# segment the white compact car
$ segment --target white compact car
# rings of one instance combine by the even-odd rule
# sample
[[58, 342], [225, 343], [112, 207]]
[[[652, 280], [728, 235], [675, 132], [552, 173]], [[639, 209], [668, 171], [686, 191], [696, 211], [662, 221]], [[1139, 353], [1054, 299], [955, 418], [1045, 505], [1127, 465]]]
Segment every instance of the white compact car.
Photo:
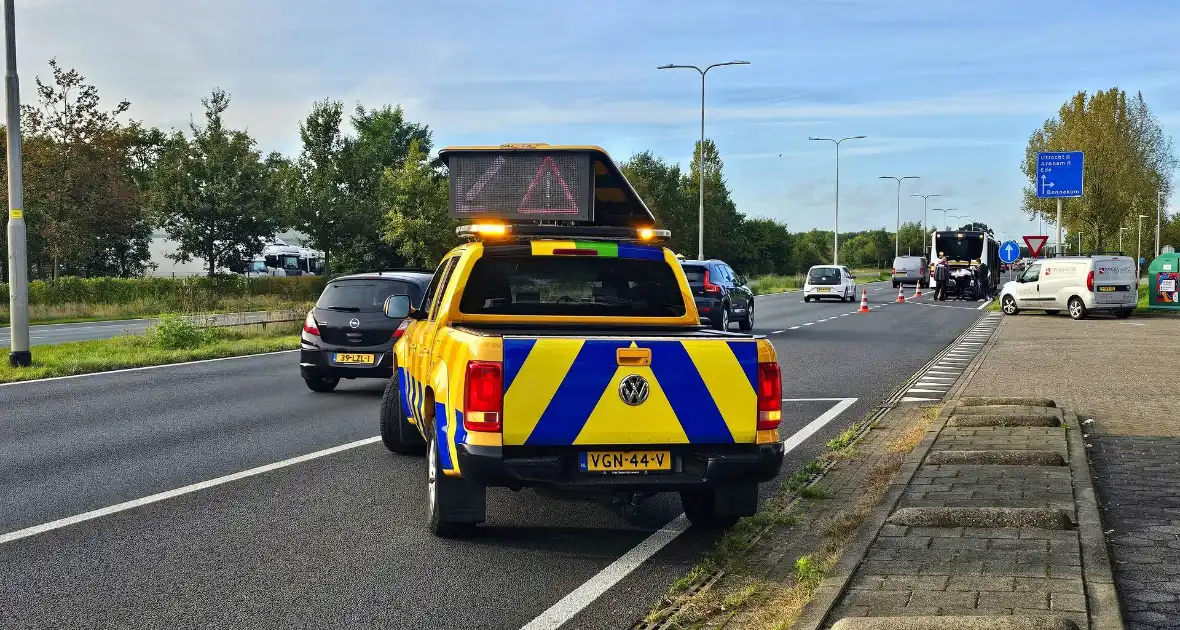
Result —
[[1090, 311], [1114, 313], [1121, 318], [1130, 317], [1138, 302], [1136, 267], [1134, 257], [1110, 255], [1083, 256], [1057, 257], [1035, 260], [1013, 281], [1007, 282], [1001, 289], [999, 297], [1001, 308], [1007, 315], [1014, 315], [1021, 310], [1043, 310], [1051, 315], [1066, 310], [1073, 319], [1083, 319]]
[[806, 278], [803, 290], [805, 302], [823, 299], [836, 299], [849, 302], [855, 301], [857, 296], [855, 278], [846, 267], [833, 265], [817, 265], [810, 268]]

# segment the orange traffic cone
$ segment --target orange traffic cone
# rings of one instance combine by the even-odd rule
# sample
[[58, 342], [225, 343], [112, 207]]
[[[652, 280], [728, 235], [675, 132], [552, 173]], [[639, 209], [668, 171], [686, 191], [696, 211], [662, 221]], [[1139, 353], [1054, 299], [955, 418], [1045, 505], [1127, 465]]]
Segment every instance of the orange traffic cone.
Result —
[[867, 300], [867, 290], [862, 289], [862, 298], [860, 307], [857, 312], [860, 313], [869, 313], [870, 311]]
[[905, 299], [903, 295], [903, 286], [899, 284], [899, 292], [896, 300], [894, 300], [898, 303], [904, 303]]
[[920, 282], [916, 284], [915, 292], [911, 299], [915, 299], [921, 297], [922, 297], [921, 287]]

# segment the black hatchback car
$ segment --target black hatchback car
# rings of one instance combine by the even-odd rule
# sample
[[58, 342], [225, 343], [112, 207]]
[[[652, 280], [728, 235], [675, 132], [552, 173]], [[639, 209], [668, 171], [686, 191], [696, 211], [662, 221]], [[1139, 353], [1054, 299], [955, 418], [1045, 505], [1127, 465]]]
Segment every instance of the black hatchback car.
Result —
[[752, 330], [754, 323], [754, 296], [745, 278], [738, 274], [725, 262], [718, 260], [694, 261], [685, 260], [681, 263], [692, 291], [700, 317], [709, 321], [711, 326], [718, 330], [728, 330], [732, 321], [737, 321], [741, 330], [745, 331]]
[[340, 276], [329, 281], [313, 308], [306, 317], [301, 338], [300, 374], [310, 389], [317, 392], [329, 392], [335, 389], [341, 378], [373, 378], [388, 379], [392, 375], [394, 359], [392, 349], [401, 320], [387, 318], [383, 310], [386, 299], [393, 295], [409, 295], [412, 304], [419, 305], [434, 272], [414, 269], [397, 269]]

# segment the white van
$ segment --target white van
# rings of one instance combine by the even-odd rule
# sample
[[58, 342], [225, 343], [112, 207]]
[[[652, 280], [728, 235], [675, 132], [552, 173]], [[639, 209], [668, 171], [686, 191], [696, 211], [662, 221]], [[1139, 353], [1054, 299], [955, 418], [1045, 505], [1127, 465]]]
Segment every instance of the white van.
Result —
[[1083, 319], [1090, 311], [1109, 312], [1121, 318], [1130, 317], [1138, 302], [1136, 269], [1134, 257], [1096, 254], [1089, 256], [1054, 257], [1034, 260], [1015, 280], [1007, 283], [1002, 287], [999, 297], [1002, 310], [1009, 315], [1014, 315], [1022, 309], [1043, 310], [1051, 315], [1065, 309], [1073, 319]]

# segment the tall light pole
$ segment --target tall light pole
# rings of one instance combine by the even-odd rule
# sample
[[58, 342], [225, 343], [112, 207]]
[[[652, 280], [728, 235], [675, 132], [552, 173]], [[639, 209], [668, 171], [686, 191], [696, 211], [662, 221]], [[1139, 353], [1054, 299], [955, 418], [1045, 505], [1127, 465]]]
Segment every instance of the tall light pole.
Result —
[[889, 179], [897, 181], [897, 224], [895, 236], [895, 257], [899, 256], [900, 234], [900, 189], [902, 181], [908, 179], [919, 179], [919, 176], [906, 176], [902, 177], [886, 176], [880, 176], [879, 179]]
[[1142, 252], [1141, 248], [1142, 242], [1142, 220], [1149, 216], [1144, 214], [1138, 214], [1138, 240], [1136, 261], [1137, 277], [1138, 279], [1141, 275], [1141, 265], [1140, 260], [1142, 256]]
[[705, 82], [707, 71], [717, 67], [735, 65], [750, 65], [748, 61], [735, 60], [728, 62], [713, 64], [702, 69], [694, 65], [665, 64], [656, 68], [661, 70], [670, 69], [692, 69], [698, 71], [701, 77], [701, 134], [698, 160], [700, 188], [698, 239], [698, 260], [704, 260], [704, 203], [705, 189], [704, 160], [705, 126]]
[[1120, 252], [1124, 251], [1123, 242], [1123, 232], [1129, 228], [1125, 227], [1120, 227], [1119, 238], [1119, 248]]
[[834, 143], [836, 147], [836, 189], [833, 250], [833, 265], [838, 265], [838, 250], [839, 230], [838, 226], [839, 208], [839, 151], [840, 145], [844, 140], [859, 139], [863, 139], [867, 137], [863, 135], [857, 135], [859, 136], [845, 137], [838, 139], [831, 138], [809, 137], [809, 141], [830, 141]]
[[[952, 215], [948, 214], [947, 217], [949, 218], [953, 218], [957, 219], [959, 224], [961, 225], [962, 220], [969, 217], [969, 215]], [[951, 208], [947, 210], [956, 210], [955, 208]], [[948, 230], [949, 228], [949, 222], [948, 224]], [[956, 230], [958, 229], [956, 226]]]
[[923, 198], [924, 203], [923, 224], [923, 233], [927, 235], [927, 202], [929, 198], [934, 197], [941, 197], [941, 194], [911, 194], [911, 197], [919, 197]]
[[28, 286], [26, 243], [26, 227], [23, 215], [23, 193], [19, 82], [17, 71], [14, 0], [5, 0], [4, 7], [6, 42], [7, 153], [9, 206], [7, 231], [10, 302], [10, 349], [9, 362], [14, 367], [27, 367], [32, 363], [29, 343]]
[[933, 212], [943, 212], [944, 216], [944, 220], [939, 224], [944, 226], [944, 230], [946, 225], [947, 219], [947, 214], [946, 214], [948, 210], [955, 210], [953, 209], [935, 208], [930, 210]]
[[1160, 256], [1160, 230], [1162, 210], [1163, 195], [1163, 191], [1157, 191], [1157, 220], [1155, 234], [1155, 257]]

